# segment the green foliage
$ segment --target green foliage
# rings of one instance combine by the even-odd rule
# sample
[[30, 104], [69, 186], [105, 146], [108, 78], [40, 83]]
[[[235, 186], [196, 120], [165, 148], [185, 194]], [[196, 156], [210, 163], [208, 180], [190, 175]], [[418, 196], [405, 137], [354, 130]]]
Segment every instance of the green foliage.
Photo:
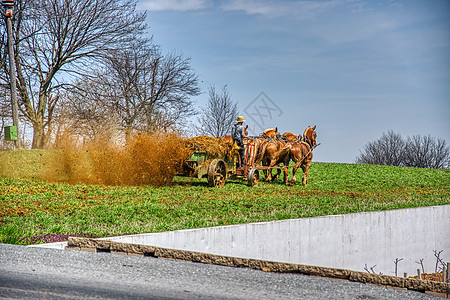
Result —
[[209, 188], [205, 179], [175, 177], [172, 186], [157, 187], [145, 186], [140, 187], [77, 185], [48, 183], [31, 179], [17, 179], [0, 177], [0, 242], [9, 243], [21, 243], [20, 238], [52, 233], [78, 234], [83, 233], [105, 236], [117, 235], [134, 232], [142, 233], [286, 219], [414, 207], [450, 204], [450, 170], [442, 170], [351, 164], [313, 163], [308, 178], [308, 184], [305, 188], [301, 184], [301, 169], [297, 174], [297, 184], [292, 187], [285, 187], [281, 179], [271, 183], [261, 183], [255, 187], [249, 187], [239, 179], [229, 180], [223, 189]]

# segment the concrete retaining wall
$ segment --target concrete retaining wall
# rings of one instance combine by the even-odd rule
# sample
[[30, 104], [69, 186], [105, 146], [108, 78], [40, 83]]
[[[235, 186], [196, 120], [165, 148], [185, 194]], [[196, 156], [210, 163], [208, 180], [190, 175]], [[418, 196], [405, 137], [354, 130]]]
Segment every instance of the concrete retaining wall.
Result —
[[420, 208], [340, 215], [278, 221], [165, 232], [106, 238], [109, 240], [126, 243], [139, 244], [229, 256], [345, 269], [363, 271], [366, 264], [369, 268], [375, 265], [375, 272], [393, 276], [395, 268], [394, 261], [397, 257], [403, 259], [398, 264], [398, 275], [402, 277], [404, 272], [413, 275], [420, 266], [414, 262], [423, 259], [426, 272], [434, 272], [436, 260], [432, 250], [444, 250], [440, 256], [446, 261], [450, 261], [450, 205]]

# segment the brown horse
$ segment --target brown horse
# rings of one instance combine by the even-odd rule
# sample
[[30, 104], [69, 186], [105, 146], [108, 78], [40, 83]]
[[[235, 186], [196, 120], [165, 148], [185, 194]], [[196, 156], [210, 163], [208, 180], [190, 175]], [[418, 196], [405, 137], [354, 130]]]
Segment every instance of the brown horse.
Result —
[[312, 151], [317, 145], [316, 139], [317, 135], [315, 131], [316, 126], [312, 127], [308, 126], [304, 132], [303, 136], [299, 135], [298, 138], [294, 139], [291, 133], [289, 136], [289, 141], [287, 145], [280, 150], [277, 154], [279, 160], [283, 160], [284, 165], [288, 165], [289, 161], [292, 160], [295, 162], [295, 166], [293, 168], [293, 176], [290, 182], [288, 184], [288, 171], [286, 167], [284, 170], [284, 183], [287, 185], [295, 185], [296, 178], [295, 175], [298, 168], [301, 167], [304, 173], [302, 181], [302, 185], [306, 186], [307, 182], [307, 177], [309, 169], [310, 168], [313, 156]]
[[[262, 162], [262, 166], [269, 166], [271, 167], [280, 163], [281, 161], [278, 160], [277, 153], [284, 145], [283, 141], [280, 140], [280, 135], [277, 128], [272, 129], [267, 129], [259, 136], [262, 138], [261, 143], [258, 148], [258, 151], [255, 160], [255, 164], [258, 165]], [[272, 179], [272, 170], [264, 170], [265, 177], [265, 181], [267, 182], [278, 179], [281, 173], [279, 168], [276, 175]]]

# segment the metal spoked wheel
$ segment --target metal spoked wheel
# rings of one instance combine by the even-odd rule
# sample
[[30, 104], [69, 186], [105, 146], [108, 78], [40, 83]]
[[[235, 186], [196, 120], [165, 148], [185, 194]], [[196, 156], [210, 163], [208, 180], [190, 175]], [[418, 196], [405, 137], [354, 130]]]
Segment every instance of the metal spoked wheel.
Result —
[[225, 185], [227, 172], [226, 169], [225, 163], [223, 160], [219, 159], [214, 159], [210, 164], [208, 170], [208, 175], [207, 177], [209, 186], [219, 188], [223, 187]]
[[257, 186], [259, 182], [259, 170], [255, 168], [253, 168], [249, 171], [248, 178], [248, 186]]

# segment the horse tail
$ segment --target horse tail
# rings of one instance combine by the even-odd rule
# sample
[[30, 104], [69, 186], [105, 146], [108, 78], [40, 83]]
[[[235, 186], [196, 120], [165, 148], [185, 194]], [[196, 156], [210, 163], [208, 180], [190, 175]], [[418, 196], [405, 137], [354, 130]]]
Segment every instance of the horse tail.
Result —
[[267, 142], [263, 142], [258, 148], [257, 150], [257, 154], [255, 158], [255, 164], [258, 165], [259, 165], [263, 158], [266, 151], [267, 146], [268, 144]]
[[276, 158], [278, 159], [287, 155], [291, 149], [292, 148], [292, 144], [287, 144], [279, 150], [277, 152], [275, 155]]

